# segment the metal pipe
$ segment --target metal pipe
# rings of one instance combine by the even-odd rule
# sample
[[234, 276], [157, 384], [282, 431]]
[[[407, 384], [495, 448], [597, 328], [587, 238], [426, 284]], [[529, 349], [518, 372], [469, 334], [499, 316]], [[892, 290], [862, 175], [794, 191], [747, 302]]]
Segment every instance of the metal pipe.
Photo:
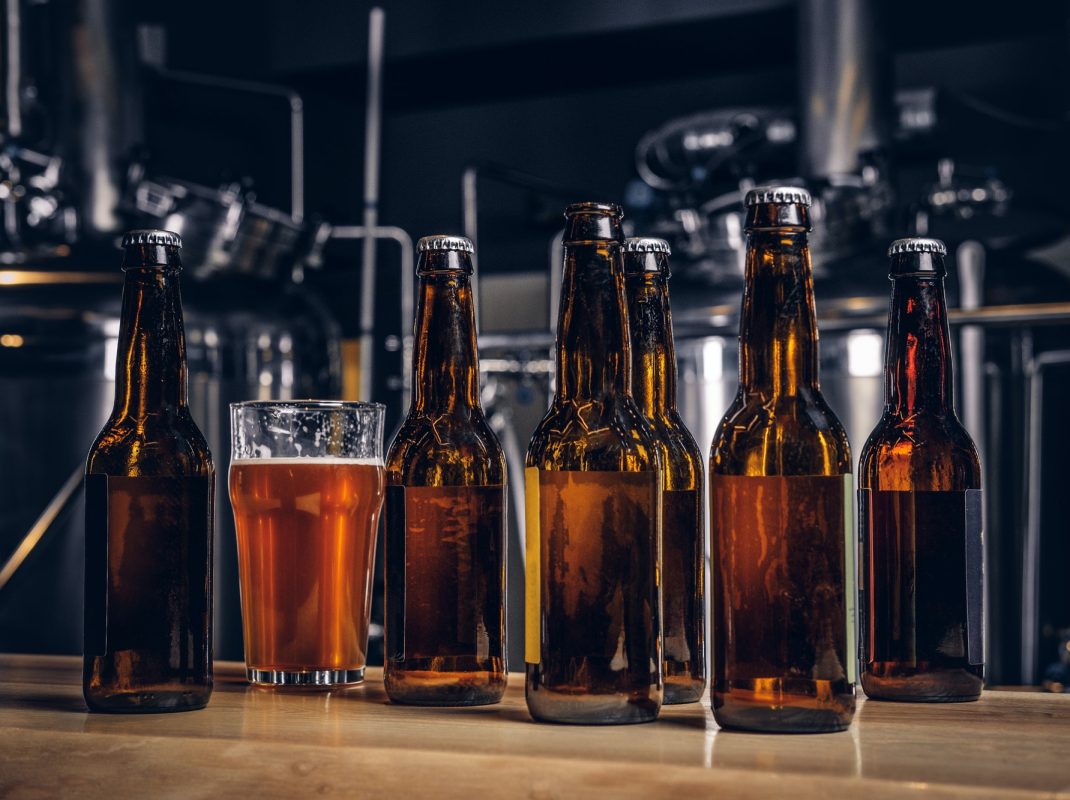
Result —
[[79, 464], [45, 508], [18, 545], [12, 554], [0, 569], [0, 591], [4, 587], [37, 546], [63, 509], [76, 493], [82, 482], [84, 475], [84, 466]]
[[[406, 403], [411, 389], [411, 359], [413, 346], [415, 315], [415, 301], [414, 250], [412, 238], [407, 232], [397, 226], [380, 226], [372, 230], [373, 238], [393, 240], [398, 243], [401, 253], [400, 303], [403, 370], [403, 386], [406, 396]], [[365, 239], [367, 230], [362, 226], [337, 226], [331, 228], [329, 238], [346, 239]]]
[[[367, 231], [375, 230], [378, 224], [379, 170], [381, 127], [381, 85], [384, 48], [385, 14], [382, 8], [373, 7], [369, 13], [368, 54], [365, 130], [363, 225]], [[372, 396], [375, 307], [375, 277], [376, 237], [367, 235], [363, 239], [359, 328], [360, 364], [360, 399], [370, 400]]]
[[188, 71], [160, 69], [156, 73], [166, 79], [191, 84], [242, 92], [260, 94], [284, 98], [289, 103], [291, 134], [290, 138], [291, 160], [291, 219], [298, 224], [304, 221], [305, 211], [304, 139], [304, 119], [303, 100], [300, 94], [286, 87], [260, 82], [205, 75]]
[[7, 112], [7, 131], [10, 137], [17, 138], [22, 134], [21, 99], [20, 95], [21, 81], [21, 17], [20, 0], [7, 0], [6, 9], [7, 47], [5, 93]]
[[1044, 371], [1050, 366], [1070, 363], [1070, 350], [1045, 352], [1031, 359], [1025, 369], [1028, 402], [1027, 411], [1026, 473], [1025, 478], [1027, 496], [1025, 533], [1022, 552], [1021, 682], [1032, 686], [1037, 683], [1038, 636], [1040, 623], [1039, 608], [1039, 577], [1041, 553], [1041, 512], [1043, 383]]
[[[984, 448], [980, 446], [984, 438], [984, 330], [977, 325], [964, 325], [960, 333], [960, 370], [963, 393], [963, 423], [979, 446], [984, 464]], [[956, 262], [960, 288], [959, 308], [963, 311], [977, 311], [983, 304], [985, 253], [983, 245], [975, 241], [966, 241], [956, 249]]]
[[800, 170], [804, 178], [825, 178], [859, 171], [861, 153], [879, 148], [888, 142], [891, 100], [889, 86], [890, 66], [876, 26], [877, 9], [873, 0], [801, 0], [799, 7], [799, 59], [800, 91], [798, 112], [801, 124]]

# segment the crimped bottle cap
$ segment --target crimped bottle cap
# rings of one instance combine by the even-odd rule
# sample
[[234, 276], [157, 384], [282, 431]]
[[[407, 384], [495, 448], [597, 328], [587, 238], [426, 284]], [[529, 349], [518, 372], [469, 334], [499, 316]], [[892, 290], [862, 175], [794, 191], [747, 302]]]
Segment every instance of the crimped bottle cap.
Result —
[[126, 232], [123, 236], [121, 246], [125, 248], [129, 246], [158, 246], [182, 248], [182, 238], [175, 232], [159, 229], [138, 229]]
[[470, 239], [460, 236], [439, 234], [421, 237], [417, 245], [417, 252], [438, 251], [458, 251], [466, 253], [474, 253], [474, 246]]
[[662, 253], [666, 255], [671, 255], [671, 249], [669, 243], [663, 239], [652, 237], [630, 237], [625, 240], [623, 248], [624, 252], [643, 253]]
[[914, 253], [933, 253], [943, 256], [948, 252], [945, 245], [941, 240], [924, 237], [905, 237], [893, 241], [887, 252], [888, 257]]
[[804, 188], [792, 186], [768, 186], [752, 189], [746, 193], [743, 205], [747, 208], [759, 205], [772, 203], [781, 204], [797, 204], [807, 207], [811, 206], [812, 201], [810, 193]]

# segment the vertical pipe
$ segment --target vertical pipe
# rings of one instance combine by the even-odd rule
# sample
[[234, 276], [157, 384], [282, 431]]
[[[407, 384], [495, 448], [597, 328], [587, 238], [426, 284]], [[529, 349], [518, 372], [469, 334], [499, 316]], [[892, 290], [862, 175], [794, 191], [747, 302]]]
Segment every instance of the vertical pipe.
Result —
[[7, 110], [7, 131], [10, 137], [17, 138], [21, 136], [22, 132], [20, 85], [21, 81], [21, 27], [20, 0], [6, 0], [6, 23], [7, 43], [5, 94]]
[[303, 223], [305, 213], [304, 202], [304, 121], [303, 102], [301, 96], [295, 93], [289, 93], [288, 97], [291, 111], [291, 217], [294, 223]]
[[473, 272], [471, 283], [472, 287], [473, 300], [476, 310], [476, 329], [477, 335], [480, 327], [478, 296], [478, 280], [479, 276], [478, 267], [479, 248], [478, 241], [478, 201], [477, 190], [478, 168], [474, 166], [469, 166], [463, 171], [462, 178], [463, 228], [464, 234], [473, 244], [472, 262]]
[[799, 7], [799, 72], [800, 76], [799, 115], [801, 126], [800, 170], [804, 178], [822, 178], [859, 171], [861, 153], [880, 148], [888, 141], [891, 98], [888, 81], [890, 69], [877, 29], [875, 0], [801, 0]]
[[[363, 208], [363, 228], [370, 234], [378, 225], [379, 174], [381, 126], [381, 84], [384, 44], [385, 14], [382, 8], [373, 7], [369, 13], [367, 92], [365, 126], [365, 158]], [[375, 307], [375, 283], [376, 238], [372, 235], [366, 235], [363, 240], [359, 329], [360, 363], [360, 396], [364, 401], [372, 398]]]

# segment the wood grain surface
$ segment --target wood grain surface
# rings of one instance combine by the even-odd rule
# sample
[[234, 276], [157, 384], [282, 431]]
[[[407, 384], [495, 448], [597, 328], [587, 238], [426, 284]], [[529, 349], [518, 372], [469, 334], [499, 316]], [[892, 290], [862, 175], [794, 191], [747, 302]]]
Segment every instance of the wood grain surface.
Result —
[[522, 676], [514, 674], [502, 705], [469, 709], [426, 709], [390, 705], [382, 688], [381, 671], [372, 669], [364, 686], [336, 692], [259, 690], [246, 685], [240, 664], [217, 664], [215, 692], [207, 710], [135, 717], [87, 714], [80, 693], [79, 658], [0, 655], [0, 798], [100, 797], [263, 798], [285, 797], [456, 798], [526, 797], [538, 800], [589, 796], [759, 798], [937, 797], [942, 798], [1070, 798], [1070, 697], [1027, 692], [991, 691], [975, 704], [924, 705], [862, 702], [849, 732], [797, 737], [719, 732], [706, 703], [665, 708], [658, 722], [638, 726], [582, 727], [535, 724], [524, 705]]

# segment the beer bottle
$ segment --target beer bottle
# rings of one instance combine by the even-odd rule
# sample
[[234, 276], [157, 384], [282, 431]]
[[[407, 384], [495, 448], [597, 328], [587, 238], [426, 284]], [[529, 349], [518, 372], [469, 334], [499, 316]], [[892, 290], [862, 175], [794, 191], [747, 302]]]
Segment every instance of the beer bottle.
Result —
[[187, 401], [187, 373], [180, 291], [180, 236], [165, 230], [138, 230], [125, 235], [122, 267], [125, 273], [117, 356], [114, 409], [89, 452], [86, 470], [86, 547], [83, 695], [91, 710], [122, 712], [178, 711], [205, 707], [212, 690], [212, 617], [211, 584], [214, 466], [206, 441], [191, 416]]
[[499, 702], [505, 690], [507, 677], [505, 660], [506, 466], [502, 448], [482, 414], [472, 286], [472, 242], [460, 236], [428, 236], [418, 242], [419, 291], [413, 360], [413, 396], [409, 412], [390, 448], [386, 464], [386, 642], [385, 687], [390, 698], [397, 702], [427, 705], [479, 705]]
[[935, 239], [911, 238], [895, 241], [890, 248], [892, 289], [885, 366], [886, 400], [883, 415], [862, 451], [859, 467], [859, 501], [863, 558], [862, 686], [870, 698], [924, 701], [965, 701], [979, 698], [983, 675], [982, 604], [982, 505], [980, 464], [975, 446], [956, 416], [953, 404], [952, 360], [944, 291], [944, 244]]
[[664, 648], [664, 704], [698, 702], [706, 686], [703, 491], [703, 459], [696, 443], [680, 417], [676, 405], [676, 366], [668, 289], [670, 248], [666, 241], [654, 238], [629, 238], [624, 244], [624, 267], [632, 351], [632, 393], [640, 409], [653, 428], [662, 468], [662, 621]]
[[739, 390], [714, 435], [709, 466], [713, 599], [713, 706], [715, 719], [722, 727], [773, 732], [815, 732], [843, 730], [849, 725], [855, 709], [854, 572], [855, 539], [851, 517], [851, 459], [845, 431], [821, 395], [818, 377], [818, 341], [808, 243], [810, 195], [794, 186], [752, 190], [745, 198], [747, 247], [739, 343]]
[[526, 461], [526, 700], [535, 720], [572, 723], [627, 723], [655, 720], [662, 704], [659, 562], [661, 489], [658, 457], [653, 434], [630, 394], [631, 358], [621, 250], [621, 209], [613, 204], [577, 203], [565, 209], [564, 268], [556, 348], [556, 389], [552, 404], [530, 440]]

